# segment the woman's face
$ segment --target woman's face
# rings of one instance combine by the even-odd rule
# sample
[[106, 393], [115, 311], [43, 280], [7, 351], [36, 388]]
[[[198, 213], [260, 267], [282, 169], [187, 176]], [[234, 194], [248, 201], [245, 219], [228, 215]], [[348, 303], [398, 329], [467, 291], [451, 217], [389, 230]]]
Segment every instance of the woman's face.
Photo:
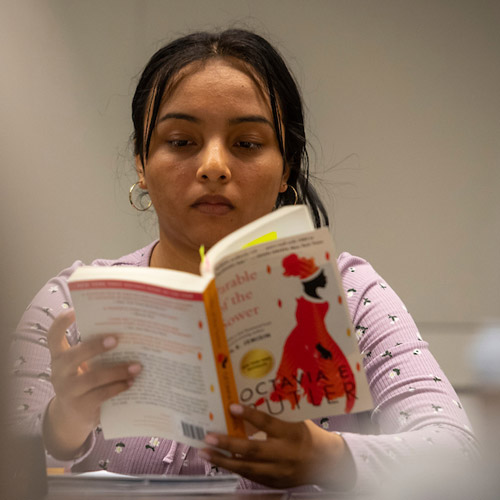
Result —
[[269, 99], [249, 75], [227, 60], [215, 59], [202, 66], [186, 67], [166, 100], [162, 104], [152, 139], [149, 157], [143, 173], [140, 160], [136, 159], [142, 188], [148, 190], [159, 219], [160, 238], [179, 249], [197, 250], [202, 243], [207, 249], [224, 236], [272, 210], [279, 192], [285, 191], [288, 169], [283, 170], [283, 161], [276, 138]]

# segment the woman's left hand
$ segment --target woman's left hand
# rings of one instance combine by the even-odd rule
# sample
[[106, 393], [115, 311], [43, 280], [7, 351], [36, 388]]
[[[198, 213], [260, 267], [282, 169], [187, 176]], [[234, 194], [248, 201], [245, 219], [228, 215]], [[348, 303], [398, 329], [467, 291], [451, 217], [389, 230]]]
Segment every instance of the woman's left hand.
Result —
[[329, 488], [347, 489], [352, 486], [354, 479], [354, 466], [350, 453], [340, 435], [326, 431], [309, 420], [302, 422], [286, 422], [255, 409], [239, 405], [231, 405], [230, 410], [234, 417], [242, 418], [267, 435], [266, 440], [238, 438], [220, 434], [207, 434], [205, 444], [230, 452], [230, 457], [213, 448], [204, 448], [200, 453], [213, 464], [231, 471], [258, 483], [275, 488], [287, 488], [310, 484], [315, 484]]

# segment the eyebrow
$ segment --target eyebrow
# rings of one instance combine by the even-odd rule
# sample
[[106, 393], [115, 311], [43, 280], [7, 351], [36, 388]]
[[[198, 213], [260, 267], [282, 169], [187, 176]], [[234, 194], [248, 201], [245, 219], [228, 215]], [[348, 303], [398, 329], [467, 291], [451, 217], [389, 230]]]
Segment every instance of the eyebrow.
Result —
[[249, 116], [245, 116], [233, 118], [229, 120], [230, 125], [231, 124], [237, 124], [249, 122], [260, 123], [268, 124], [274, 131], [274, 125], [266, 118], [260, 115], [247, 115]]
[[201, 120], [191, 115], [190, 115], [183, 113], [171, 112], [173, 113], [168, 113], [161, 117], [159, 121], [159, 123], [169, 119], [173, 119], [184, 120], [195, 123], [200, 123]]
[[[263, 123], [269, 125], [274, 131], [274, 125], [266, 118], [260, 115], [249, 115], [229, 119], [229, 124], [234, 125], [242, 123]], [[185, 120], [189, 122], [200, 124], [202, 120], [194, 116], [184, 113], [172, 112], [164, 115], [160, 118], [159, 123], [169, 119]]]

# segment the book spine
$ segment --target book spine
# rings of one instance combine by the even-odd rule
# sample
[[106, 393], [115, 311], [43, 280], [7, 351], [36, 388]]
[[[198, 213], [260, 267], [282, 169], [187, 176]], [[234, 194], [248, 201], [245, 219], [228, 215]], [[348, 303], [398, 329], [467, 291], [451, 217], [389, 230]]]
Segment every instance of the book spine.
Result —
[[205, 290], [203, 296], [211, 340], [213, 354], [217, 372], [218, 379], [228, 435], [239, 437], [246, 437], [243, 421], [236, 419], [229, 413], [229, 404], [239, 402], [238, 396], [224, 325], [219, 303], [215, 280], [212, 280]]

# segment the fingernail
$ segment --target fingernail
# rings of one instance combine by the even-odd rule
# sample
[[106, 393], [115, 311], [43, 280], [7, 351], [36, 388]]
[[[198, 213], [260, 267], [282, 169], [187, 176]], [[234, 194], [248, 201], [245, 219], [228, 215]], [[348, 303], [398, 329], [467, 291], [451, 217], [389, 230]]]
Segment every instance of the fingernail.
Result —
[[244, 410], [243, 406], [242, 406], [238, 404], [231, 404], [229, 407], [231, 413], [236, 416], [242, 415]]
[[135, 375], [139, 373], [142, 369], [142, 367], [139, 363], [135, 363], [131, 365], [129, 365], [128, 370], [129, 373], [133, 375]]
[[219, 442], [216, 436], [212, 434], [207, 434], [204, 439], [204, 442], [209, 445], [213, 446], [217, 446]]
[[107, 349], [109, 349], [115, 347], [117, 344], [117, 339], [114, 337], [110, 337], [112, 336], [108, 337], [107, 337], [103, 340], [102, 345]]

